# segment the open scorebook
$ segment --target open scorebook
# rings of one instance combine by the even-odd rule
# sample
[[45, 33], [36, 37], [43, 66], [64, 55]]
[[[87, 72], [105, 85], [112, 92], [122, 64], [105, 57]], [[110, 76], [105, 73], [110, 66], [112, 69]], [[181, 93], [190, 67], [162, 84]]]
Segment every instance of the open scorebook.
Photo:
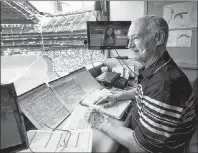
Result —
[[86, 95], [95, 90], [102, 88], [98, 82], [94, 79], [87, 69], [83, 67], [83, 68], [77, 70], [65, 76], [49, 82], [49, 86], [45, 83], [42, 84], [28, 91], [23, 94], [18, 96], [19, 105], [22, 111], [25, 115], [32, 123], [38, 130], [49, 130], [57, 128], [71, 113], [73, 110]]
[[104, 88], [94, 79], [94, 78], [88, 70], [84, 67], [82, 68], [77, 70], [67, 75], [52, 81], [48, 83], [51, 89], [62, 102], [70, 112], [78, 105], [80, 101], [84, 99], [84, 97], [90, 93], [91, 93], [96, 90]]
[[49, 130], [54, 129], [61, 125], [61, 124], [72, 112], [80, 103], [84, 105], [90, 106], [95, 108], [105, 114], [117, 119], [121, 119], [125, 111], [129, 105], [131, 101], [129, 100], [118, 102], [114, 107], [104, 108], [100, 105], [93, 105], [93, 102], [100, 96], [104, 96], [111, 91], [105, 89], [97, 82], [86, 68], [81, 68], [67, 75], [52, 81], [48, 83], [49, 87], [45, 83], [19, 96], [18, 97], [19, 104], [22, 111], [26, 116], [34, 125], [38, 130]]

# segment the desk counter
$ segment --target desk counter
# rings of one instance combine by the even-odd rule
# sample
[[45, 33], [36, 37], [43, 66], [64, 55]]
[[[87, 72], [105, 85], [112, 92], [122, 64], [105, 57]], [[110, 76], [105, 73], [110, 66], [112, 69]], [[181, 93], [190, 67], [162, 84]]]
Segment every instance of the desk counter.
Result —
[[[110, 137], [99, 130], [94, 128], [92, 128], [93, 130], [93, 135], [92, 139], [93, 143], [92, 146], [92, 152], [116, 152], [119, 146], [119, 144], [110, 138]], [[125, 112], [125, 114], [122, 119], [123, 120], [118, 120], [111, 117], [108, 117], [107, 120], [108, 120], [115, 124], [123, 126], [128, 127], [130, 119], [130, 115], [127, 115]], [[62, 128], [66, 123], [68, 119], [67, 119], [57, 128], [61, 129], [62, 129]], [[83, 108], [83, 107], [87, 107], [85, 106], [79, 106]]]

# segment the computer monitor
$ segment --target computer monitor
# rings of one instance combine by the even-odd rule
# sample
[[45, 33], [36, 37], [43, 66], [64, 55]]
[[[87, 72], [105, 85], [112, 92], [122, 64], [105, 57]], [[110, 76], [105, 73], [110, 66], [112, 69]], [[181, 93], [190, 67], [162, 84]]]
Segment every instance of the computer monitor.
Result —
[[1, 152], [9, 152], [18, 151], [23, 149], [27, 149], [29, 145], [28, 143], [27, 134], [25, 128], [23, 117], [17, 101], [17, 97], [14, 85], [13, 83], [9, 84], [6, 84], [2, 85], [1, 83], [1, 143], [0, 141], [1, 145], [0, 148]]
[[88, 45], [88, 49], [128, 49], [128, 30], [131, 24], [131, 21], [87, 21], [87, 31]]

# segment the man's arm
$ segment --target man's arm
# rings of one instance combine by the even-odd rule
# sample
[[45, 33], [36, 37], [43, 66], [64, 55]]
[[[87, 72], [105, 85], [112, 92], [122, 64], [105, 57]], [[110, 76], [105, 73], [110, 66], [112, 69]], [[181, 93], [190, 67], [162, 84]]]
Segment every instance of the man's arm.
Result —
[[132, 152], [147, 152], [141, 148], [137, 143], [133, 135], [134, 133], [134, 131], [128, 128], [122, 126], [118, 126], [110, 122], [105, 122], [100, 125], [100, 130], [107, 134], [108, 135], [112, 138], [117, 142], [121, 144], [127, 148]]
[[133, 88], [129, 90], [123, 92], [119, 94], [117, 94], [117, 99], [118, 101], [123, 100], [130, 100], [135, 99], [135, 95], [137, 88], [136, 86], [135, 88]]
[[110, 107], [114, 105], [117, 101], [126, 100], [131, 100], [135, 99], [135, 95], [136, 93], [137, 87], [135, 87], [127, 91], [121, 92], [123, 93], [116, 94], [108, 95], [96, 101], [95, 104], [100, 104], [107, 103], [103, 105], [105, 106], [103, 107]]

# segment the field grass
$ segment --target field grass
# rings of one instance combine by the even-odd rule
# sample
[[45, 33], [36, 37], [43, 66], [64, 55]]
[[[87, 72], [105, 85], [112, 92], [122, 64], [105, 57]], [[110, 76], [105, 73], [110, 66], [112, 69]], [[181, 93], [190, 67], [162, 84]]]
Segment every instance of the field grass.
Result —
[[[50, 74], [54, 74], [53, 72], [49, 74], [48, 70], [53, 68], [49, 68], [50, 63], [48, 58], [48, 62], [47, 63], [45, 58], [39, 58], [39, 56], [35, 55], [17, 55], [13, 56], [1, 56], [1, 83], [7, 83], [14, 82], [15, 87], [16, 89], [17, 95], [19, 95], [41, 84], [53, 79], [55, 76], [51, 77]], [[36, 61], [35, 63], [33, 62]]]

